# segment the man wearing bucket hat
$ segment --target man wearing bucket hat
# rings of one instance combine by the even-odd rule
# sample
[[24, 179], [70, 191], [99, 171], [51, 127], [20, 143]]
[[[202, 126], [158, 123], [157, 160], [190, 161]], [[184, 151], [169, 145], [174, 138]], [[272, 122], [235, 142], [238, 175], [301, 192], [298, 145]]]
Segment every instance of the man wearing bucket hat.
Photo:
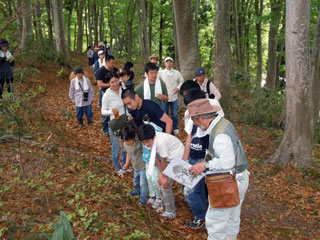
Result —
[[149, 58], [149, 62], [156, 64], [156, 66], [157, 66], [159, 71], [162, 70], [158, 63], [159, 62], [159, 58], [156, 54], [152, 54]]
[[184, 80], [180, 72], [174, 69], [173, 68], [173, 59], [170, 57], [166, 57], [164, 63], [165, 61], [165, 69], [159, 71], [159, 76], [165, 83], [167, 88], [168, 94], [168, 102], [162, 102], [162, 108], [164, 112], [169, 113], [169, 107], [171, 110], [171, 115], [173, 122], [173, 130], [175, 135], [179, 134], [178, 123], [178, 93], [180, 88], [184, 81]]
[[[236, 131], [232, 123], [216, 113], [220, 110], [220, 106], [211, 105], [208, 99], [198, 99], [188, 104], [188, 110], [189, 112], [186, 118], [190, 118], [191, 117], [195, 124], [209, 135], [209, 152], [211, 152], [211, 156], [208, 161], [198, 163], [192, 166], [189, 170], [190, 174], [198, 175], [206, 170], [206, 175], [210, 174], [230, 172], [230, 171], [235, 170], [240, 202], [237, 206], [228, 208], [213, 208], [210, 203], [206, 215], [206, 226], [208, 233], [208, 239], [221, 240], [236, 240], [238, 232], [239, 234], [241, 206], [247, 190], [249, 181], [249, 173], [247, 170], [248, 162], [247, 158]], [[237, 165], [235, 165], [237, 160]]]
[[201, 89], [206, 95], [207, 98], [210, 98], [215, 99], [219, 101], [221, 97], [221, 94], [214, 84], [206, 78], [205, 70], [202, 68], [197, 68], [195, 72], [195, 80], [199, 85]]

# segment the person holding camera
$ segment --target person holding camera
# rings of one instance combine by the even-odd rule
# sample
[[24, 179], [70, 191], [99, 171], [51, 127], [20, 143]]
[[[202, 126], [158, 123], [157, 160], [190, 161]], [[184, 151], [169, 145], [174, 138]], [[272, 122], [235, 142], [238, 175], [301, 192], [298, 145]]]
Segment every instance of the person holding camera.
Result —
[[89, 127], [92, 123], [93, 114], [92, 111], [92, 102], [94, 95], [94, 91], [91, 84], [89, 79], [84, 76], [84, 72], [82, 68], [83, 67], [78, 66], [74, 68], [74, 70], [75, 78], [71, 80], [69, 92], [69, 96], [73, 103], [75, 103], [76, 109], [76, 117], [79, 123], [79, 128], [83, 128], [83, 115], [86, 114], [87, 119]]

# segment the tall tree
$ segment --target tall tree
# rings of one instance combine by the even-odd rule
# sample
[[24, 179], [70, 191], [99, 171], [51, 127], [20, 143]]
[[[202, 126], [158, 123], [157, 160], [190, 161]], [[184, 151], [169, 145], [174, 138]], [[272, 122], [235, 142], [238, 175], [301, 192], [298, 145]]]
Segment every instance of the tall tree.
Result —
[[216, 14], [215, 19], [215, 59], [219, 60], [215, 62], [215, 75], [214, 80], [222, 95], [222, 106], [227, 107], [229, 97], [230, 79], [231, 66], [230, 31], [230, 0], [216, 0], [215, 13]]
[[262, 60], [262, 23], [261, 25], [262, 19], [263, 9], [264, 5], [263, 4], [263, 0], [255, 0], [255, 8], [256, 24], [255, 24], [257, 40], [257, 69], [256, 73], [257, 85], [260, 86], [262, 75], [262, 69], [263, 65]]
[[275, 89], [276, 78], [277, 68], [277, 57], [278, 37], [279, 25], [281, 17], [282, 8], [284, 4], [284, 0], [272, 0], [270, 1], [271, 5], [271, 12], [270, 27], [269, 31], [268, 50], [267, 74], [266, 86], [271, 89]]
[[312, 163], [312, 129], [313, 117], [312, 108], [310, 103], [311, 99], [312, 86], [310, 70], [310, 49], [309, 44], [310, 22], [310, 0], [300, 1], [302, 0], [286, 0], [286, 80], [286, 94], [285, 98], [286, 104], [286, 120], [284, 134], [278, 150], [271, 156], [270, 161], [284, 166], [291, 161], [296, 166], [310, 166]]
[[77, 17], [78, 29], [77, 40], [78, 38], [77, 45], [77, 53], [81, 53], [82, 52], [83, 40], [83, 7], [84, 9], [85, 0], [79, 0], [79, 4], [77, 10]]
[[41, 41], [43, 37], [42, 32], [42, 25], [41, 20], [42, 12], [40, 2], [41, 1], [37, 0], [36, 2], [35, 0], [34, 15], [34, 23], [36, 31], [36, 37], [37, 41]]
[[92, 8], [90, 0], [88, 0], [87, 5], [87, 12], [88, 10], [87, 18], [88, 34], [89, 41], [88, 45], [93, 46], [92, 31], [92, 14], [91, 12]]
[[74, 1], [72, 0], [67, 0], [69, 1], [65, 1], [65, 8], [67, 11], [68, 12], [67, 17], [67, 38], [68, 48], [71, 49], [71, 22], [73, 9], [73, 5]]
[[191, 0], [174, 0], [173, 2], [174, 8], [174, 12], [177, 34], [179, 57], [179, 64], [181, 73], [184, 79], [193, 79], [195, 69], [200, 66], [200, 59], [198, 49], [198, 44], [195, 30], [194, 25], [194, 20], [192, 12], [192, 7]]
[[52, 39], [53, 37], [53, 30], [51, 16], [51, 7], [50, 0], [45, 0], [47, 14], [48, 28], [49, 38]]
[[20, 6], [22, 15], [21, 16], [22, 24], [21, 35], [21, 39], [19, 47], [20, 49], [24, 49], [32, 40], [33, 36], [32, 14], [31, 0], [21, 0], [21, 4]]
[[62, 0], [52, 0], [52, 4], [54, 21], [55, 38], [56, 42], [56, 49], [60, 57], [61, 64], [62, 63], [66, 63], [68, 59], [69, 55], [66, 38], [65, 32], [65, 28], [63, 11], [63, 7]]

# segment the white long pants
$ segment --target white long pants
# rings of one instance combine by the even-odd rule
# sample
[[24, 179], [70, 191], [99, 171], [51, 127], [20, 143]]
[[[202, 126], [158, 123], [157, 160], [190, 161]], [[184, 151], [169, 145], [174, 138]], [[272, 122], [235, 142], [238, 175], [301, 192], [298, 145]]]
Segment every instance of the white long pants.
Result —
[[231, 208], [227, 208], [223, 209], [211, 208], [210, 205], [206, 214], [206, 226], [208, 233], [208, 240], [223, 240], [227, 239], [231, 237], [235, 239], [239, 232], [240, 226], [240, 220], [241, 206], [245, 196], [245, 194], [248, 188], [249, 180], [249, 172], [246, 170], [240, 174], [237, 174], [237, 180], [239, 192], [240, 202], [238, 206]]

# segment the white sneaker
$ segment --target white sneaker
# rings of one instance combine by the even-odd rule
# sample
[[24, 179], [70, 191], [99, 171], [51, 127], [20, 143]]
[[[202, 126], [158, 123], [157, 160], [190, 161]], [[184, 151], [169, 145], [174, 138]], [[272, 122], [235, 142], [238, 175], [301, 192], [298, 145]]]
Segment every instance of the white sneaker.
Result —
[[162, 201], [159, 199], [155, 199], [153, 205], [152, 203], [152, 208], [155, 209], [160, 209], [158, 208], [162, 207]]
[[172, 219], [176, 217], [176, 213], [172, 212], [168, 212], [167, 211], [163, 212], [160, 216], [165, 218], [168, 219]]
[[180, 134], [179, 133], [179, 129], [174, 129], [174, 135]]
[[123, 171], [128, 172], [132, 172], [132, 169], [130, 168], [126, 169], [123, 169]]
[[121, 169], [117, 171], [118, 176], [123, 176], [124, 175], [126, 171], [125, 171], [122, 169]]
[[155, 201], [156, 200], [155, 197], [150, 197], [147, 202], [147, 204], [153, 205], [153, 204]]

